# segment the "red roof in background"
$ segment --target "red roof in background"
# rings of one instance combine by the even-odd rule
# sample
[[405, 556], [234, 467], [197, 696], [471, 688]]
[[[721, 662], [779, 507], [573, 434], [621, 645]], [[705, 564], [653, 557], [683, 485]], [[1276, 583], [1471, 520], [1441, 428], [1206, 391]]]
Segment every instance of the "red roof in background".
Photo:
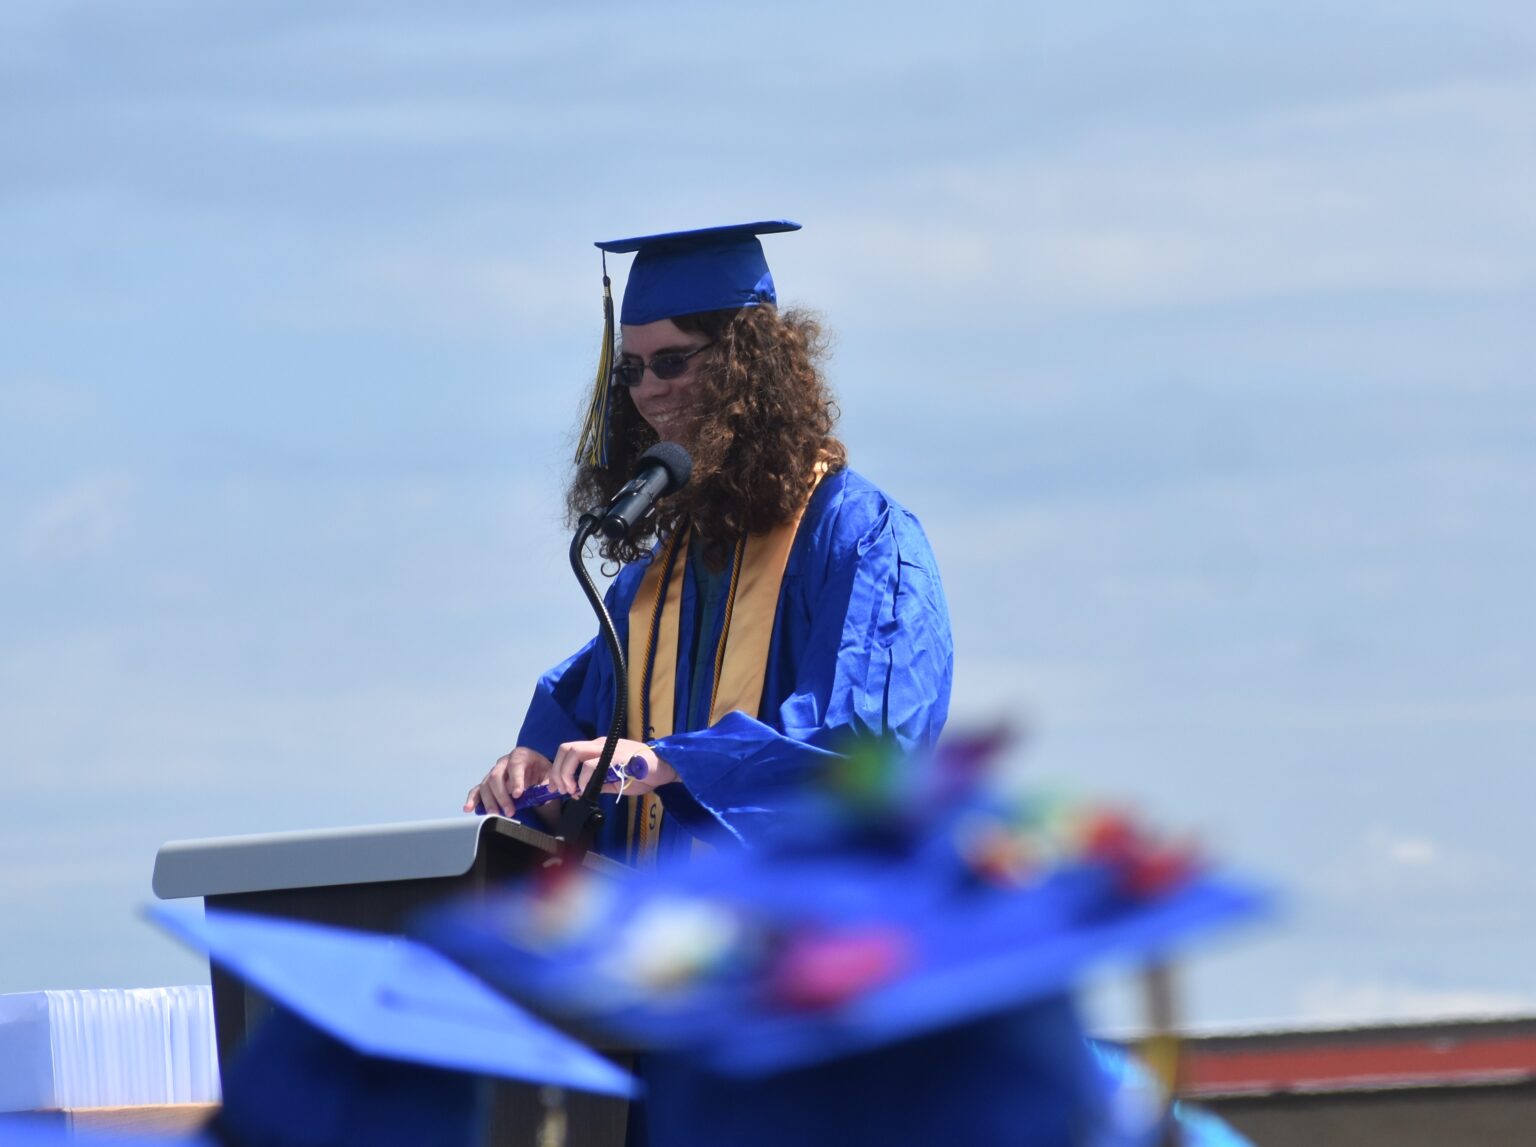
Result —
[[1536, 1019], [1523, 1018], [1308, 1031], [1272, 1032], [1187, 1039], [1184, 1045], [1184, 1093], [1192, 1097], [1331, 1092], [1520, 1083], [1536, 1079]]

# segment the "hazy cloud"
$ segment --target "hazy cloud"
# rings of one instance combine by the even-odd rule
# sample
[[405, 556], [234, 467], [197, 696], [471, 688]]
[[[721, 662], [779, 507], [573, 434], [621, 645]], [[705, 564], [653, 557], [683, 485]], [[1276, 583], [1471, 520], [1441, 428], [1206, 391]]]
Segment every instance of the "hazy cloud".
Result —
[[129, 475], [96, 475], [80, 479], [51, 495], [28, 511], [22, 525], [19, 548], [23, 559], [41, 563], [63, 562], [91, 557], [105, 550], [122, 535], [131, 514], [136, 491], [136, 481]]

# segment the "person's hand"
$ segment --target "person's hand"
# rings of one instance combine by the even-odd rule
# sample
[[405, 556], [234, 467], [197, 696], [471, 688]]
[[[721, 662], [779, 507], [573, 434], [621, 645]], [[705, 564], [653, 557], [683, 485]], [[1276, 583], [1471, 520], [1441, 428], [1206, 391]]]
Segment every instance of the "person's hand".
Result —
[[[551, 766], [549, 783], [555, 790], [571, 796], [579, 796], [601, 754], [605, 741], [600, 739], [564, 743], [560, 745]], [[642, 742], [619, 739], [611, 763], [620, 770], [635, 757], [644, 758], [648, 768], [647, 776], [640, 779], [631, 778], [622, 788], [629, 795], [648, 792], [660, 786], [680, 779], [670, 764], [660, 758], [650, 746]], [[619, 792], [621, 787], [616, 781], [604, 785], [604, 792]]]
[[550, 760], [535, 750], [520, 746], [497, 760], [484, 779], [470, 789], [466, 797], [463, 812], [476, 812], [477, 807], [487, 813], [512, 817], [515, 812], [514, 802], [532, 785], [552, 782], [550, 777], [552, 766]]

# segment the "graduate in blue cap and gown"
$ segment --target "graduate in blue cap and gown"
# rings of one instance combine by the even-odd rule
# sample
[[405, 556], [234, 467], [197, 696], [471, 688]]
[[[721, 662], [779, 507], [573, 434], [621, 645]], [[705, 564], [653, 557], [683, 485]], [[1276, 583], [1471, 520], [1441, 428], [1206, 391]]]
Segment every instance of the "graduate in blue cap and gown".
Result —
[[[933, 745], [948, 713], [953, 654], [947, 609], [933, 553], [916, 518], [847, 465], [845, 446], [832, 434], [836, 407], [818, 364], [826, 342], [814, 317], [780, 309], [759, 235], [798, 230], [796, 222], [770, 221], [598, 243], [603, 253], [635, 253], [621, 307], [622, 343], [615, 349], [606, 267], [604, 352], [568, 498], [571, 519], [606, 502], [631, 476], [638, 456], [660, 440], [679, 443], [693, 455], [693, 479], [640, 525], [639, 537], [602, 546], [603, 557], [623, 564], [606, 597], [628, 660], [628, 729], [614, 759], [644, 761], [646, 778], [630, 784], [617, 811], [611, 797], [598, 850], [621, 859], [689, 854], [693, 841], [755, 843], [771, 833], [787, 798], [855, 738], [880, 737], [907, 751]], [[597, 638], [540, 679], [513, 749], [468, 794], [464, 810], [513, 814], [519, 796], [538, 784], [575, 796], [601, 749], [615, 688], [614, 665]]]

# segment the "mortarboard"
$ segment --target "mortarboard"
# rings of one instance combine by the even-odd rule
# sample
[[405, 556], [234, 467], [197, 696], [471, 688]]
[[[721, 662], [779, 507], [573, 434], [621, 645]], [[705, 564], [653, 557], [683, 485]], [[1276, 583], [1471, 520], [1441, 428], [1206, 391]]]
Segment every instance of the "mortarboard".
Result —
[[1200, 933], [1260, 910], [1267, 897], [1157, 844], [1122, 821], [1083, 819], [1078, 848], [1040, 848], [997, 839], [1002, 819], [973, 795], [974, 758], [961, 751], [943, 768], [916, 769], [952, 785], [957, 797], [921, 825], [887, 814], [830, 816], [826, 807], [788, 809], [785, 819], [825, 826], [755, 852], [720, 853], [619, 881], [584, 873], [549, 876], [486, 904], [436, 914], [422, 922], [421, 935], [515, 997], [645, 1050], [648, 1125], [657, 1144], [796, 1142], [800, 1147], [925, 1141], [1150, 1144], [1161, 1136], [1167, 1101], [1128, 1102], [1139, 1090], [1095, 1056], [1077, 1017], [1073, 992], [1090, 971], [1107, 964], [1142, 967], [1161, 962]]
[[775, 288], [758, 235], [797, 231], [801, 224], [786, 220], [773, 220], [672, 232], [595, 243], [604, 253], [634, 253], [620, 314], [621, 324], [640, 325], [676, 316], [777, 302]]
[[1091, 972], [1115, 965], [1134, 968], [1162, 959], [1203, 933], [1261, 910], [1266, 898], [1246, 884], [1203, 874], [1148, 898], [1125, 894], [1114, 867], [1091, 861], [1053, 865], [1027, 888], [1000, 888], [973, 876], [948, 860], [920, 854], [904, 859], [834, 857], [799, 860], [758, 854], [724, 854], [626, 879], [572, 873], [552, 893], [525, 888], [478, 906], [428, 916], [421, 935], [487, 980], [538, 1007], [600, 1022], [620, 1038], [655, 1047], [689, 1047], [722, 1071], [752, 1076], [822, 1062], [943, 1029], [1069, 992]]
[[620, 323], [636, 326], [682, 315], [775, 303], [778, 296], [758, 235], [798, 231], [801, 224], [787, 220], [770, 220], [602, 241], [595, 244], [604, 254], [603, 280], [605, 325], [594, 392], [577, 452], [577, 460], [593, 466], [606, 464], [611, 371], [614, 336], [613, 308], [606, 266], [606, 253], [635, 253], [621, 306]]
[[[193, 913], [157, 906], [148, 912], [157, 922], [270, 999], [275, 1007], [225, 1073], [223, 1105], [212, 1127], [194, 1138], [171, 1140], [204, 1147], [227, 1135], [233, 1142], [271, 1147], [390, 1147], [467, 1147], [480, 1141], [484, 1106], [480, 1077], [494, 1077], [620, 1096], [634, 1095], [637, 1086], [630, 1075], [524, 1011], [438, 953], [408, 939], [359, 933], [305, 923], [223, 912]], [[61, 1128], [0, 1125], [0, 1145], [60, 1142]]]

